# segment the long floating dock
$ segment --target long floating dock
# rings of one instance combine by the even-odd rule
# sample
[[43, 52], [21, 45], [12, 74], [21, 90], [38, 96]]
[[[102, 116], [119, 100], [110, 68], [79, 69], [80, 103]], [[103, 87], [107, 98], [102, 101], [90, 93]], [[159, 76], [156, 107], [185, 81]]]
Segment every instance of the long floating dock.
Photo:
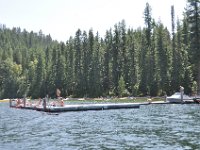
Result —
[[56, 112], [60, 112], [77, 111], [81, 111], [96, 110], [100, 110], [117, 109], [121, 109], [136, 108], [140, 108], [140, 105], [139, 104], [131, 103], [118, 103], [116, 104], [89, 104], [73, 105], [66, 105], [62, 107], [58, 107], [48, 106], [46, 108], [42, 107], [31, 107], [27, 106], [25, 107], [21, 106], [23, 107], [19, 107], [17, 108], [23, 109], [27, 109], [40, 111], [56, 113]]
[[[145, 102], [137, 103], [109, 103], [91, 104], [74, 104], [67, 105], [57, 106], [47, 105], [46, 100], [47, 99], [43, 99], [43, 104], [41, 105], [26, 105], [26, 100], [24, 99], [20, 106], [12, 104], [12, 100], [10, 100], [10, 107], [14, 108], [25, 109], [34, 110], [39, 111], [56, 113], [61, 112], [78, 111], [98, 110], [118, 109], [121, 109], [140, 108], [141, 105], [160, 104], [173, 104], [173, 103], [162, 101]], [[193, 104], [197, 102], [191, 101], [186, 101], [182, 103], [174, 103], [177, 104]]]

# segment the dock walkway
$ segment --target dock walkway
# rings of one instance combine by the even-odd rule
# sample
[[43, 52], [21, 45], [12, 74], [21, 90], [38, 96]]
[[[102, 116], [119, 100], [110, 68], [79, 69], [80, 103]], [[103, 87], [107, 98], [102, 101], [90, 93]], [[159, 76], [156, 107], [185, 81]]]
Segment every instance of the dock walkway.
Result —
[[42, 107], [37, 107], [25, 106], [19, 107], [17, 108], [23, 109], [27, 109], [40, 111], [49, 112], [61, 112], [76, 111], [80, 111], [95, 110], [99, 110], [116, 109], [121, 109], [136, 108], [140, 108], [140, 104], [132, 103], [118, 103], [109, 104], [105, 103], [107, 104], [88, 104], [72, 105], [66, 105], [62, 107], [54, 106], [56, 107], [52, 106], [46, 106], [46, 108]]
[[[19, 107], [13, 106], [11, 101], [10, 103], [10, 107], [15, 108], [26, 109], [39, 111], [48, 112], [56, 113], [61, 112], [78, 111], [98, 110], [118, 109], [127, 109], [134, 108], [132, 109], [139, 108], [140, 108], [141, 105], [146, 105], [163, 104], [173, 104], [173, 103], [162, 101], [152, 101], [154, 102], [150, 102], [132, 103], [110, 103], [92, 104], [73, 104], [61, 106], [51, 106], [47, 105], [43, 106], [42, 105], [38, 106], [25, 106], [23, 105]], [[175, 104], [193, 104], [196, 102], [189, 101], [191, 102], [177, 103]]]

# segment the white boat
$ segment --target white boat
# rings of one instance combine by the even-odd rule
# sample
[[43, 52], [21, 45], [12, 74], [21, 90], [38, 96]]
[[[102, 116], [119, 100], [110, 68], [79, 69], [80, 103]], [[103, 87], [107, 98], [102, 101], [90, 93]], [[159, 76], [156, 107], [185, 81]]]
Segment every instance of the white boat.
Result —
[[167, 101], [173, 103], [181, 103], [187, 101], [192, 101], [194, 100], [190, 97], [184, 94], [183, 95], [183, 102], [181, 98], [181, 93], [179, 92], [174, 93], [173, 95], [166, 98]]

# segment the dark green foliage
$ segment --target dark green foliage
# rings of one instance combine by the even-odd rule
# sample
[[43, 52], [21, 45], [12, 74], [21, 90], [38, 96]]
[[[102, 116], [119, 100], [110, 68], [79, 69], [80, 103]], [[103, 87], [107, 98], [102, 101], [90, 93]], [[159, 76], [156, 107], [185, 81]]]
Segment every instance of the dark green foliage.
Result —
[[198, 88], [198, 92], [196, 93], [200, 94], [200, 59], [200, 1], [198, 0], [188, 0], [188, 4], [186, 10], [187, 19], [188, 25], [189, 37], [190, 41], [189, 44], [190, 48], [188, 49], [190, 58], [192, 63], [193, 65], [194, 63], [193, 72], [195, 81], [197, 81]]
[[43, 61], [44, 57], [40, 54], [37, 59], [38, 61], [36, 65], [35, 73], [36, 71], [36, 73], [33, 79], [33, 88], [32, 86], [33, 97], [37, 97], [39, 95], [43, 97], [45, 96], [45, 90], [44, 92], [45, 88], [44, 86], [45, 80], [44, 76], [45, 77], [44, 59]]
[[112, 73], [112, 87], [114, 94], [118, 96], [118, 83], [120, 75], [121, 67], [120, 69], [119, 59], [120, 61], [119, 56], [119, 51], [120, 51], [119, 47], [120, 41], [118, 25], [116, 24], [115, 26], [113, 40], [111, 55], [111, 59]]
[[108, 95], [111, 87], [110, 86], [111, 79], [110, 76], [111, 76], [110, 71], [111, 70], [110, 63], [111, 56], [112, 44], [112, 34], [111, 30], [106, 32], [106, 36], [102, 46], [103, 50], [104, 49], [103, 53], [103, 57], [102, 62], [103, 60], [102, 67], [103, 65], [102, 70], [102, 88], [103, 88], [102, 92], [106, 95]]
[[166, 94], [171, 94], [179, 89], [179, 85], [183, 85], [187, 94], [192, 93], [197, 94], [200, 90], [200, 59], [199, 16], [199, 0], [188, 0], [188, 4], [185, 12], [183, 21], [178, 20], [175, 24], [175, 11], [173, 6], [171, 7], [172, 29], [172, 36], [160, 20], [157, 24], [151, 16], [152, 9], [147, 2], [144, 12], [144, 19], [145, 27], [134, 30], [131, 28], [126, 28], [126, 24], [124, 20], [115, 25], [113, 30], [111, 29], [107, 31], [104, 38], [100, 38], [98, 34], [94, 35], [92, 28], [88, 32], [78, 29], [74, 37], [70, 37], [66, 43], [53, 41], [50, 35], [45, 36], [41, 30], [38, 33], [23, 31], [19, 28], [7, 29], [5, 25], [1, 25], [0, 30], [0, 98], [9, 98], [29, 96], [34, 98], [47, 96], [47, 93], [51, 97], [56, 97], [56, 89], [61, 90], [61, 96], [80, 97], [120, 96], [134, 96], [145, 95], [158, 96]]

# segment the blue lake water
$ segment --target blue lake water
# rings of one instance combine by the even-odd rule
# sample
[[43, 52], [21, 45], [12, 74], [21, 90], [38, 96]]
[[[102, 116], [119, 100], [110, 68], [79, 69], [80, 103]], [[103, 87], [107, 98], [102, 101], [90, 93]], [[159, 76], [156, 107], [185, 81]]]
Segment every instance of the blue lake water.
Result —
[[47, 113], [30, 110], [25, 110], [10, 108], [8, 107], [8, 103], [0, 103], [0, 150], [20, 150], [24, 149], [26, 150], [30, 149], [57, 150], [85, 150], [101, 149], [103, 150], [118, 149], [122, 150], [127, 149], [132, 149], [141, 150], [145, 149], [160, 150], [165, 150], [200, 149], [200, 105], [191, 104], [187, 105], [174, 104], [166, 105], [151, 105], [141, 106], [140, 109], [125, 109], [111, 110], [93, 111], [71, 112], [67, 112], [56, 115], [51, 115]]

